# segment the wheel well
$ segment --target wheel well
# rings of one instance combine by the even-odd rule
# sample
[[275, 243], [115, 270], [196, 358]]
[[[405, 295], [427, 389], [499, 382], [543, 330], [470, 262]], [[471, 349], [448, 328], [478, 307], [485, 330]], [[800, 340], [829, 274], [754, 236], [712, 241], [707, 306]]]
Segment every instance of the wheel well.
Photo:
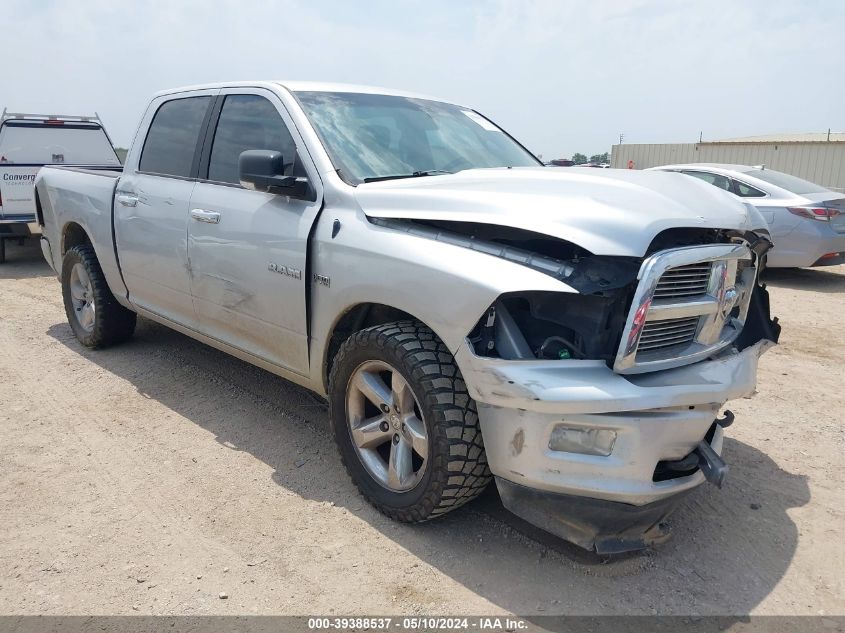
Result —
[[342, 315], [335, 325], [327, 344], [326, 360], [324, 364], [323, 377], [324, 385], [328, 387], [328, 380], [334, 359], [342, 344], [354, 333], [373, 326], [400, 320], [418, 320], [413, 315], [393, 307], [376, 303], [363, 303], [355, 306]]
[[66, 225], [63, 232], [61, 247], [61, 254], [63, 255], [71, 248], [78, 245], [87, 244], [91, 244], [90, 239], [84, 229], [77, 223], [71, 222]]

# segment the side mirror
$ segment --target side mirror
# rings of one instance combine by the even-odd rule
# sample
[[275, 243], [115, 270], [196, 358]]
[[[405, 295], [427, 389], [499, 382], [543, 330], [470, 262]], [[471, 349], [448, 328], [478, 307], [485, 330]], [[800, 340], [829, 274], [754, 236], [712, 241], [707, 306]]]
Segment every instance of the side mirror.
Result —
[[269, 150], [248, 150], [241, 153], [239, 157], [239, 179], [241, 186], [247, 189], [302, 198], [307, 196], [309, 188], [307, 178], [299, 178], [291, 176], [284, 176], [284, 161], [280, 152]]

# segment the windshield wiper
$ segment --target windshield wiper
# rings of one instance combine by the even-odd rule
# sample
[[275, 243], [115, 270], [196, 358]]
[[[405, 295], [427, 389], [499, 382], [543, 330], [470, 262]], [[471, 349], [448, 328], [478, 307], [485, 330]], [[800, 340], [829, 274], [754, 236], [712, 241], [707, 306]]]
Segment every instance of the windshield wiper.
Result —
[[442, 170], [425, 170], [423, 171], [416, 171], [410, 174], [389, 175], [364, 178], [363, 181], [365, 183], [382, 181], [396, 179], [400, 179], [420, 177], [444, 174], [452, 174], [453, 172]]

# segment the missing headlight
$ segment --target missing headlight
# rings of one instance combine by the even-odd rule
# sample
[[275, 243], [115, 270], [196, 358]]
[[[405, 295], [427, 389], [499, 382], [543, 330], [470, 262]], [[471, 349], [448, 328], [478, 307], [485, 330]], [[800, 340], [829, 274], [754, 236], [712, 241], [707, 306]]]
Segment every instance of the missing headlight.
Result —
[[485, 314], [469, 337], [476, 354], [512, 360], [527, 359], [598, 359], [610, 362], [615, 355], [629, 305], [632, 288], [621, 288], [614, 292], [601, 295], [548, 292], [527, 292], [502, 295]]

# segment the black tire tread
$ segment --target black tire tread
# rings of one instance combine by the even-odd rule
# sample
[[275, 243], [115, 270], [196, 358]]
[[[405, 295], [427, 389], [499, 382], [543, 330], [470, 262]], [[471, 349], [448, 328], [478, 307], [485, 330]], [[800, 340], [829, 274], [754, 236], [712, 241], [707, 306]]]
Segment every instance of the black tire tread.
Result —
[[[404, 508], [390, 507], [373, 498], [359, 482], [341, 450], [341, 455], [347, 472], [367, 501], [388, 517], [402, 522], [415, 523], [438, 517], [459, 507], [479, 496], [491, 480], [475, 403], [469, 395], [464, 380], [449, 350], [430, 328], [417, 321], [401, 321], [371, 327], [353, 334], [341, 346], [333, 364], [329, 380], [331, 395], [338, 387], [345, 392], [345, 385], [337, 385], [338, 374], [347, 356], [360, 348], [392, 349], [398, 353], [412, 381], [422, 387], [420, 406], [433, 414], [432, 425], [439, 430], [431, 437], [428, 469], [432, 469], [430, 482], [424, 495], [414, 505]], [[339, 442], [336, 415], [341, 416], [346, 426], [346, 411], [331, 411], [334, 440]]]
[[[92, 244], [75, 245], [67, 251], [63, 259], [62, 278], [62, 288], [65, 308], [68, 320], [78, 340], [87, 347], [96, 349], [110, 346], [123, 342], [132, 336], [136, 325], [137, 315], [117, 302], [108, 286]], [[91, 281], [96, 310], [94, 330], [90, 333], [85, 332], [76, 322], [68, 284], [71, 269], [78, 260], [86, 269]]]

